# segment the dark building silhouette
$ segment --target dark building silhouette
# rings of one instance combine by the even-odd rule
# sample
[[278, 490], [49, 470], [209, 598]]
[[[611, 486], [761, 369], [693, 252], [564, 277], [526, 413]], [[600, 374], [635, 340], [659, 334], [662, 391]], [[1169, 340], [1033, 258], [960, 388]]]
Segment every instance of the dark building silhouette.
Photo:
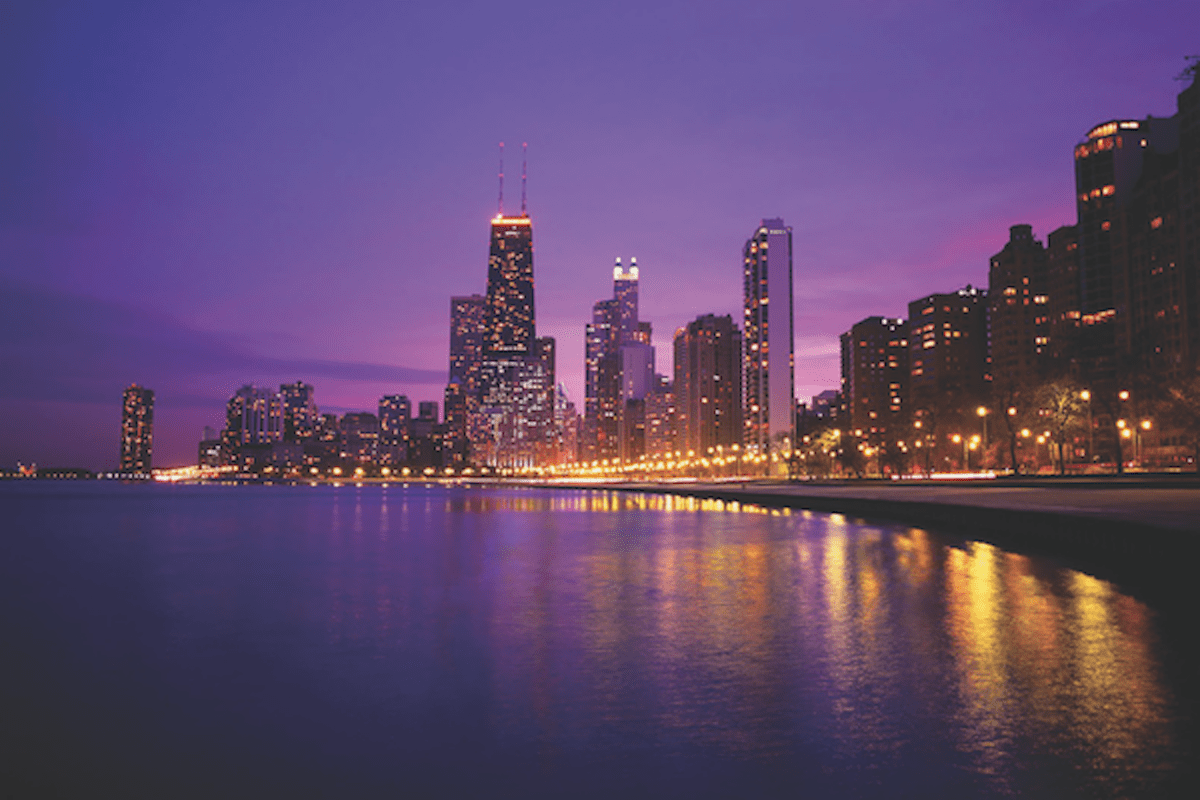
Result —
[[123, 397], [121, 447], [120, 472], [130, 474], [149, 474], [152, 466], [153, 424], [154, 391], [132, 383], [125, 391]]
[[953, 293], [929, 295], [909, 303], [910, 410], [914, 413], [939, 413], [967, 410], [983, 399], [989, 380], [988, 361], [987, 292], [968, 286]]
[[380, 424], [376, 415], [366, 412], [353, 412], [343, 415], [340, 421], [340, 454], [343, 461], [353, 462], [360, 466], [375, 464], [378, 454], [378, 446], [380, 435]]
[[1176, 119], [1148, 117], [1144, 120], [1113, 120], [1093, 127], [1074, 149], [1079, 246], [1080, 286], [1082, 321], [1080, 348], [1082, 379], [1092, 385], [1101, 397], [1113, 393], [1117, 378], [1119, 349], [1128, 352], [1131, 308], [1130, 237], [1137, 222], [1129, 216], [1131, 202], [1148, 166], [1153, 172], [1160, 160], [1178, 149], [1178, 124]]
[[1046, 373], [1050, 346], [1050, 320], [1048, 264], [1045, 248], [1034, 236], [1030, 225], [1021, 224], [1010, 227], [1010, 239], [1003, 249], [990, 259], [988, 283], [991, 370], [996, 380], [1030, 392]]
[[675, 376], [677, 450], [699, 456], [707, 454], [708, 448], [720, 446], [726, 448], [742, 444], [743, 424], [741, 410], [742, 391], [741, 374], [743, 346], [741, 333], [728, 315], [718, 317], [710, 314], [702, 316], [677, 331], [674, 340], [674, 370]]
[[904, 320], [870, 316], [854, 325], [851, 330], [841, 336], [842, 378], [842, 393], [849, 409], [848, 427], [852, 430], [861, 430], [869, 442], [876, 445], [884, 444], [889, 434], [898, 434], [905, 423], [906, 401], [909, 389], [909, 362], [908, 323]]
[[1061, 226], [1050, 233], [1047, 239], [1046, 256], [1047, 264], [1048, 326], [1049, 347], [1045, 352], [1047, 377], [1061, 377], [1077, 373], [1081, 323], [1082, 317], [1079, 276], [1078, 241], [1077, 226]]

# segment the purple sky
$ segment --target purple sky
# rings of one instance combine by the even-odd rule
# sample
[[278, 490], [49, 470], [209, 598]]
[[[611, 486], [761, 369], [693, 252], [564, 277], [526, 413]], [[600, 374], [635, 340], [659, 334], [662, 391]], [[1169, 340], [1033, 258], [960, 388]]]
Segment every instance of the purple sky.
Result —
[[507, 209], [519, 208], [520, 142], [529, 142], [529, 210], [534, 222], [538, 333], [557, 337], [559, 377], [582, 408], [583, 330], [594, 301], [611, 295], [611, 261], [636, 255], [641, 269], [641, 317], [653, 322], [660, 371], [670, 372], [672, 332], [701, 313], [740, 314], [741, 247], [763, 217], [781, 216], [793, 227], [798, 397], [838, 385], [837, 336], [866, 315], [904, 316], [909, 299], [986, 281], [987, 258], [1004, 246], [1010, 224], [1031, 223], [1038, 237], [1074, 220], [1072, 148], [1093, 124], [1112, 118], [1173, 114], [1185, 55], [1200, 52], [1200, 6], [1192, 0], [1153, 2], [680, 2], [194, 3], [31, 2], [0, 5], [0, 463], [113, 467], [117, 461], [121, 391], [133, 381], [157, 390], [155, 466], [193, 463], [202, 425], [221, 426], [225, 401], [240, 384], [308, 380], [323, 411], [371, 410], [385, 392], [440, 401], [447, 367], [449, 296], [485, 290], [488, 220], [496, 211], [497, 142], [507, 142]]

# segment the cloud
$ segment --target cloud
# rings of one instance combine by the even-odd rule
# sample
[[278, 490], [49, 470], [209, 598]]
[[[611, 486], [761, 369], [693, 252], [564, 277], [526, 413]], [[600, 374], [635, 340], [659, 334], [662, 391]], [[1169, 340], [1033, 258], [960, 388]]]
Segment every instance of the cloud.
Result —
[[[128, 384], [134, 382], [188, 396], [207, 384], [213, 387], [211, 398], [225, 400], [229, 387], [212, 380], [216, 376], [238, 376], [235, 381], [263, 376], [292, 375], [307, 381], [323, 378], [349, 381], [439, 385], [445, 382], [444, 372], [396, 365], [335, 360], [282, 358], [254, 353], [222, 334], [190, 328], [171, 316], [120, 303], [101, 300], [0, 276], [0, 373], [6, 377], [0, 384], [0, 399], [110, 404]], [[196, 400], [210, 395], [200, 391]]]

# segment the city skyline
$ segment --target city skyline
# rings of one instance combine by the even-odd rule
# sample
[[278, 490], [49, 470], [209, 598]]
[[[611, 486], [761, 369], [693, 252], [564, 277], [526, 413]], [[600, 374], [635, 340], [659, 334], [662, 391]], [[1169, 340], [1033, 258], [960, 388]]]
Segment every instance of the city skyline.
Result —
[[[4, 41], [13, 82], [0, 98], [14, 112], [4, 134], [11, 190], [0, 219], [0, 273], [6, 304], [4, 414], [14, 420], [0, 443], [2, 461], [102, 467], [117, 462], [121, 390], [133, 382], [156, 389], [155, 464], [191, 463], [202, 425], [219, 425], [227, 398], [240, 384], [312, 383], [322, 410], [370, 410], [383, 394], [440, 401], [446, 380], [446, 299], [479, 291], [487, 272], [484, 223], [495, 210], [495, 142], [530, 142], [529, 212], [538, 224], [538, 332], [558, 339], [557, 372], [577, 406], [583, 405], [583, 327], [617, 253], [635, 253], [641, 268], [641, 318], [653, 323], [659, 373], [670, 374], [671, 336], [699, 314], [740, 314], [741, 245], [755, 220], [780, 215], [795, 228], [797, 398], [838, 386], [838, 336], [867, 315], [903, 316], [911, 299], [986, 281], [988, 264], [1015, 224], [1030, 224], [1038, 237], [1075, 220], [1071, 151], [1098, 122], [1171, 115], [1196, 10], [1179, 2], [1148, 21], [1132, 4], [1045, 10], [1019, 6], [993, 11], [871, 5], [817, 14], [760, 6], [741, 12], [718, 2], [680, 23], [667, 6], [572, 14], [530, 11], [525, 22], [473, 7], [445, 57], [421, 45], [400, 56], [386, 46], [418, 25], [444, 26], [431, 11], [370, 11], [356, 24], [321, 9], [284, 23], [261, 53], [256, 37], [277, 21], [271, 11], [123, 13], [80, 6], [18, 11]], [[735, 19], [743, 27], [777, 20], [763, 35], [778, 46], [740, 66], [722, 26]], [[492, 55], [521, 64], [533, 90], [493, 98], [494, 87], [521, 89], [482, 67]], [[748, 77], [769, 72], [757, 133], [739, 133], [743, 101], [757, 102]], [[1095, 53], [1116, 53], [1126, 67], [1119, 78], [1097, 74]], [[483, 42], [498, 30], [531, 46], [515, 54]], [[1001, 69], [984, 62], [1002, 42], [1023, 54]]]

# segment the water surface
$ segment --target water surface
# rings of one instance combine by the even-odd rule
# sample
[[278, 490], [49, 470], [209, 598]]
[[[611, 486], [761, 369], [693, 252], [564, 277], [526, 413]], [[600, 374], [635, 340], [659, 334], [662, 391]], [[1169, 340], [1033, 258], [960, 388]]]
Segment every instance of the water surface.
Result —
[[0, 578], [10, 677], [5, 683], [7, 772], [27, 792], [95, 789], [158, 796], [447, 796], [801, 796], [805, 797], [1166, 796], [1192, 783], [1193, 722], [1182, 683], [1181, 646], [1155, 609], [1110, 582], [958, 535], [680, 498], [612, 493], [424, 486], [170, 486], [0, 483], [4, 529]]

